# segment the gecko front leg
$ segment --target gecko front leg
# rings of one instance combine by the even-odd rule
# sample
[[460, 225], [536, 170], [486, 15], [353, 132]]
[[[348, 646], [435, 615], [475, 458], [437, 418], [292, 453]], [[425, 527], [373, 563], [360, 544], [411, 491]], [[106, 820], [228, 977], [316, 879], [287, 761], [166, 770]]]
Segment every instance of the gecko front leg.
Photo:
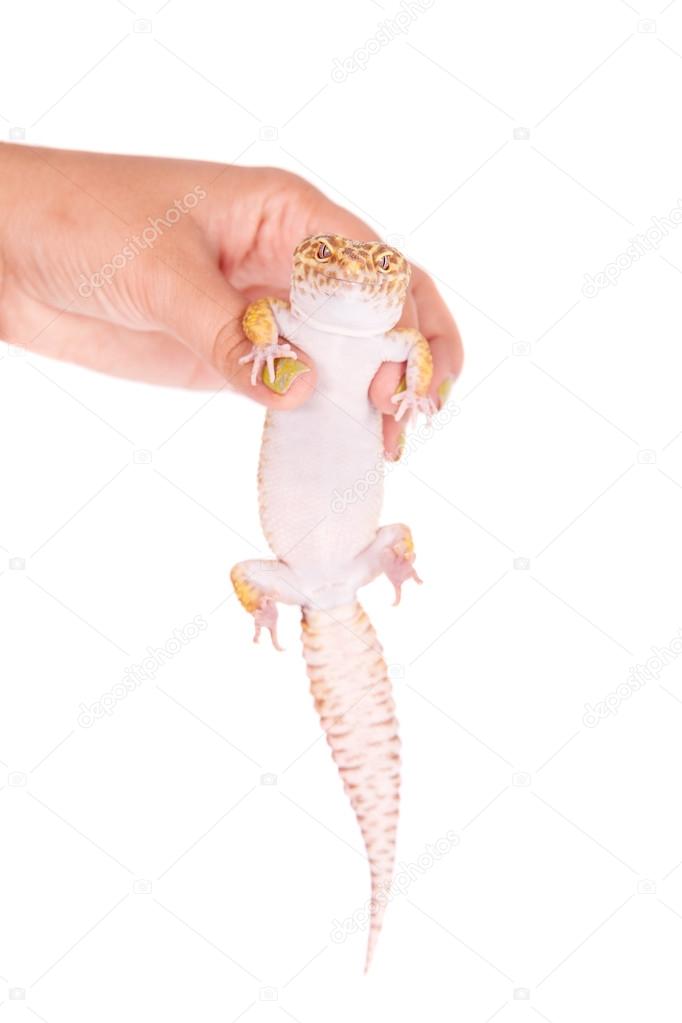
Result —
[[289, 303], [277, 298], [262, 298], [250, 304], [247, 308], [242, 321], [243, 331], [253, 347], [251, 352], [239, 359], [241, 365], [252, 361], [251, 384], [255, 385], [264, 366], [266, 366], [271, 380], [275, 379], [275, 358], [285, 357], [296, 359], [297, 355], [288, 343], [280, 343], [279, 338], [282, 331], [282, 325], [277, 315], [288, 312]]
[[407, 367], [405, 377], [405, 389], [393, 395], [392, 402], [398, 406], [395, 413], [396, 422], [407, 415], [407, 422], [415, 413], [424, 412], [429, 418], [435, 411], [435, 405], [428, 395], [428, 391], [433, 372], [433, 362], [430, 347], [425, 337], [415, 328], [396, 327], [386, 334], [387, 350], [387, 361], [400, 361], [407, 360]]

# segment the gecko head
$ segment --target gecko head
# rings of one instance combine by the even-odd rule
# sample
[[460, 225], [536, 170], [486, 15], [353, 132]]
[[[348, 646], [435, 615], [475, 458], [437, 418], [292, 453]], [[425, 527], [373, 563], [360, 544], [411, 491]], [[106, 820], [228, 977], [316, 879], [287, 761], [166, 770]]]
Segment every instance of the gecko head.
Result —
[[303, 240], [294, 251], [291, 285], [291, 304], [303, 315], [339, 328], [382, 332], [394, 326], [399, 320], [407, 293], [411, 272], [410, 264], [399, 251], [380, 241], [370, 242], [355, 241], [335, 234], [314, 235]]

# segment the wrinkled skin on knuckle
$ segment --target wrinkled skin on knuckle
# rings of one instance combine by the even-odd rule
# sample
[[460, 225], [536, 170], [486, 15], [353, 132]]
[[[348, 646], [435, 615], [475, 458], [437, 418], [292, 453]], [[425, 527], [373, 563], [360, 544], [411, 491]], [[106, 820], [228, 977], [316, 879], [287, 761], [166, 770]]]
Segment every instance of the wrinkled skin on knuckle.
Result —
[[240, 323], [230, 322], [222, 326], [215, 335], [210, 354], [210, 361], [218, 371], [229, 380], [236, 375], [240, 368], [239, 359], [249, 354], [252, 348], [251, 344], [242, 333]]

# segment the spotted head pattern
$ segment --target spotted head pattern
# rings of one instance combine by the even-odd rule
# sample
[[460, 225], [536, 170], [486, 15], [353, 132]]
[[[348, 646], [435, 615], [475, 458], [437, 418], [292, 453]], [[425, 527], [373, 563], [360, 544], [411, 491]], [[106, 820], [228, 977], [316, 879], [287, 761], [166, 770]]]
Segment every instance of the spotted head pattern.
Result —
[[301, 298], [345, 298], [358, 304], [368, 304], [395, 311], [397, 320], [405, 300], [411, 276], [411, 266], [399, 251], [381, 241], [367, 242], [352, 240], [333, 234], [321, 234], [306, 238], [294, 250], [291, 284], [293, 293]]

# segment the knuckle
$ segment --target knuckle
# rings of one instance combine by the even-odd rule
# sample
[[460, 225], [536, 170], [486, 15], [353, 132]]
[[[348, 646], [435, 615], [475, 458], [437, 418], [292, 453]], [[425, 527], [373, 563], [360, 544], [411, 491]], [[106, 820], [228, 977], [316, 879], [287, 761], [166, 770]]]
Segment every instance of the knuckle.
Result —
[[[222, 324], [215, 337], [211, 349], [210, 360], [216, 369], [229, 380], [237, 374], [244, 364], [239, 361], [251, 354], [252, 346], [241, 333], [238, 319]], [[247, 363], [249, 374], [250, 367]]]

